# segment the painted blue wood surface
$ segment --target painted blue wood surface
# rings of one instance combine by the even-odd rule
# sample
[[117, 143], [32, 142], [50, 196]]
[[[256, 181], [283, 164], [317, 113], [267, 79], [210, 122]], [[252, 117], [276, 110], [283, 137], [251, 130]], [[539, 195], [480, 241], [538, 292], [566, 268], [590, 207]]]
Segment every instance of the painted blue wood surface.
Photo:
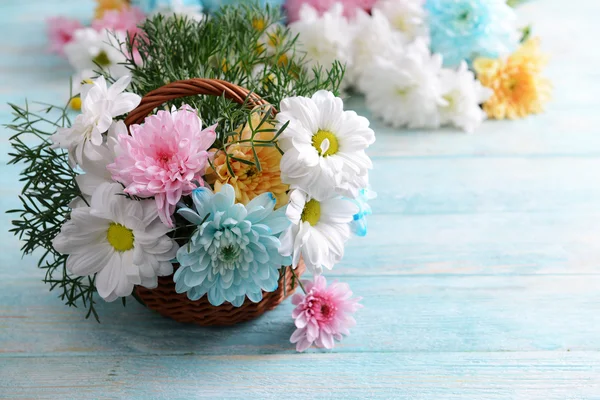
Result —
[[[53, 399], [110, 398], [139, 399], [248, 398], [571, 399], [600, 399], [600, 184], [600, 115], [598, 108], [600, 53], [596, 52], [600, 3], [594, 0], [538, 0], [519, 9], [523, 23], [532, 22], [552, 60], [547, 72], [555, 84], [555, 97], [546, 114], [514, 122], [486, 122], [476, 136], [453, 131], [393, 131], [374, 121], [378, 140], [370, 152], [376, 166], [371, 181], [378, 195], [367, 239], [353, 241], [343, 262], [330, 276], [347, 281], [364, 300], [353, 334], [331, 352], [314, 350], [296, 355], [288, 339], [293, 329], [290, 318], [291, 306], [288, 302], [256, 321], [226, 329], [204, 329], [180, 325], [153, 314], [131, 301], [125, 309], [118, 303], [99, 305], [102, 325], [83, 318], [82, 310], [68, 309], [41, 282], [43, 275], [32, 258], [20, 259], [18, 241], [7, 233], [10, 217], [0, 214], [0, 398], [42, 398]], [[67, 99], [70, 70], [66, 62], [45, 53], [43, 19], [58, 14], [89, 19], [93, 6], [90, 1], [0, 0], [0, 123], [11, 119], [6, 101], [22, 103], [25, 98], [59, 103]], [[19, 167], [6, 167], [9, 132], [0, 129], [0, 210], [17, 206]], [[350, 99], [349, 106], [365, 113], [361, 99]]]

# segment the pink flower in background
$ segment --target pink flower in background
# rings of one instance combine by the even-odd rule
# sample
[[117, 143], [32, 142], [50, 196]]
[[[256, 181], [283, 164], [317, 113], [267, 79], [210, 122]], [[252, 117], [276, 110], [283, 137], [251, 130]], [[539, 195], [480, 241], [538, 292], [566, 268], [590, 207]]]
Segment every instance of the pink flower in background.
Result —
[[119, 136], [115, 152], [117, 156], [114, 163], [108, 165], [107, 169], [111, 172], [113, 179], [125, 185], [124, 193], [143, 198], [154, 196], [161, 221], [170, 228], [174, 226], [171, 218], [177, 203], [183, 195], [188, 195], [196, 188], [203, 185], [203, 177], [208, 159], [208, 149], [216, 139], [215, 125], [202, 130], [202, 123], [195, 110], [185, 104], [180, 110], [160, 111], [146, 118], [143, 125], [131, 125], [130, 130], [131, 136], [123, 134]]
[[284, 8], [285, 7], [287, 13], [289, 22], [294, 22], [300, 18], [300, 11], [303, 4], [307, 4], [318, 11], [320, 15], [331, 9], [335, 3], [339, 3], [343, 5], [344, 9], [344, 15], [349, 18], [353, 18], [357, 9], [364, 10], [368, 12], [372, 9], [377, 0], [286, 0]]
[[341, 340], [343, 335], [349, 335], [349, 329], [355, 325], [355, 319], [350, 315], [362, 306], [358, 303], [361, 298], [351, 298], [352, 294], [347, 284], [335, 282], [328, 287], [326, 280], [323, 276], [316, 276], [313, 282], [303, 281], [305, 286], [306, 294], [295, 294], [292, 299], [292, 303], [296, 306], [292, 314], [297, 328], [290, 338], [291, 343], [296, 343], [296, 348], [300, 353], [310, 347], [313, 343], [318, 347], [330, 349], [334, 347], [334, 339]]
[[75, 31], [82, 28], [83, 26], [78, 20], [61, 17], [52, 17], [47, 19], [47, 28], [50, 45], [49, 51], [56, 54], [64, 55], [64, 46], [73, 40], [73, 35]]
[[129, 33], [132, 38], [140, 33], [138, 26], [145, 18], [144, 13], [139, 8], [133, 7], [127, 7], [121, 10], [113, 10], [105, 11], [102, 18], [94, 20], [92, 23], [92, 28], [98, 31], [105, 29], [112, 31], [120, 31]]

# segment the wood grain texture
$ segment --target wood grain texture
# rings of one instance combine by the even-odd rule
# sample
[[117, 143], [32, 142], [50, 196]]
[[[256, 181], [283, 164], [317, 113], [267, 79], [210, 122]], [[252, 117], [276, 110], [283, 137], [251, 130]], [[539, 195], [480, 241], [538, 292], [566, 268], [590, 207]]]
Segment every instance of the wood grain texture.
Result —
[[[289, 301], [256, 321], [229, 328], [200, 328], [181, 325], [149, 312], [131, 299], [126, 309], [116, 303], [98, 305], [103, 324], [83, 319], [82, 310], [68, 309], [40, 282], [44, 274], [35, 268], [35, 259], [19, 257], [19, 241], [8, 234], [9, 216], [1, 214], [0, 251], [0, 398], [85, 399], [299, 398], [506, 399], [600, 399], [600, 273], [600, 187], [596, 176], [600, 167], [599, 54], [596, 50], [600, 2], [593, 0], [537, 0], [518, 9], [523, 25], [532, 21], [552, 59], [547, 72], [555, 86], [554, 100], [545, 114], [519, 121], [488, 121], [475, 136], [455, 131], [395, 131], [373, 120], [378, 140], [370, 152], [375, 164], [371, 182], [379, 195], [366, 239], [353, 240], [342, 263], [329, 276], [348, 282], [364, 302], [354, 333], [329, 353], [313, 349], [306, 354], [296, 354], [288, 339], [293, 329]], [[67, 100], [70, 70], [65, 61], [45, 53], [44, 18], [58, 14], [86, 19], [91, 16], [93, 1], [0, 0], [0, 123], [11, 119], [6, 102], [22, 103], [25, 98], [60, 103]], [[0, 211], [17, 206], [19, 167], [0, 166]], [[0, 128], [0, 163], [8, 161], [8, 132]], [[369, 117], [360, 97], [348, 101], [348, 106]]]

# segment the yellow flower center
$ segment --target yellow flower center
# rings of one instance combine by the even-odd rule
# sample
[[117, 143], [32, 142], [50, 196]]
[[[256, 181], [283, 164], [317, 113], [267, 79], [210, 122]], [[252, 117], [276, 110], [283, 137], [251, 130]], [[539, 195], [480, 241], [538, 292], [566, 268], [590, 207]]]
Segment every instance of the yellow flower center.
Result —
[[277, 33], [273, 33], [275, 34], [269, 34], [268, 37], [268, 44], [273, 48], [274, 48], [278, 47], [281, 43], [281, 38], [279, 34]]
[[404, 97], [408, 95], [411, 89], [411, 87], [401, 87], [403, 88], [398, 88], [395, 90], [396, 94], [400, 97]]
[[252, 23], [253, 28], [257, 31], [261, 32], [264, 30], [266, 26], [266, 22], [264, 18], [253, 18]]
[[393, 25], [399, 30], [404, 32], [408, 31], [408, 25], [404, 15], [398, 15], [394, 20], [394, 21]]
[[443, 99], [447, 101], [447, 105], [443, 107], [447, 108], [445, 109], [453, 110], [456, 104], [455, 103], [454, 93], [449, 93], [443, 96]]
[[288, 64], [289, 63], [289, 59], [287, 55], [286, 54], [282, 54], [278, 57], [277, 64], [279, 66], [284, 66]]
[[313, 199], [312, 199], [306, 203], [302, 212], [301, 217], [303, 222], [309, 222], [312, 227], [317, 224], [320, 218], [321, 214], [321, 207], [319, 202]]
[[221, 62], [221, 68], [224, 73], [227, 73], [229, 69], [229, 66], [227, 61], [224, 57]]
[[102, 67], [109, 66], [111, 63], [109, 58], [106, 52], [104, 51], [100, 51], [96, 57], [94, 57], [92, 61]]
[[70, 100], [69, 105], [70, 108], [76, 111], [80, 111], [81, 109], [82, 102], [80, 97], [78, 96], [76, 97], [74, 97]]
[[259, 171], [258, 170], [255, 166], [250, 166], [246, 172], [246, 176], [247, 178], [251, 178], [257, 175]]
[[119, 223], [111, 223], [107, 232], [107, 239], [110, 245], [117, 251], [122, 252], [130, 250], [134, 247], [134, 236], [132, 231]]
[[314, 148], [318, 151], [319, 155], [324, 157], [336, 154], [339, 148], [339, 144], [337, 138], [331, 131], [324, 130], [319, 129], [317, 133], [312, 136], [312, 144]]

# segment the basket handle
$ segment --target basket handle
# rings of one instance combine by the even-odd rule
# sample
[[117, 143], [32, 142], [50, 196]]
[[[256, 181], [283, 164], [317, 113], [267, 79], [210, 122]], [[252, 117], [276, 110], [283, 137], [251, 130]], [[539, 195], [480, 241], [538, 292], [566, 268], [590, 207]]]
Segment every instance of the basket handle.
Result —
[[244, 101], [250, 107], [262, 106], [269, 105], [269, 103], [256, 94], [244, 88], [226, 81], [215, 79], [193, 78], [191, 79], [181, 80], [169, 83], [146, 94], [142, 99], [139, 105], [129, 113], [124, 122], [128, 128], [131, 124], [141, 124], [148, 115], [156, 108], [161, 106], [166, 102], [174, 99], [196, 95], [208, 95], [219, 96], [223, 95], [227, 98], [239, 104], [244, 104]]

